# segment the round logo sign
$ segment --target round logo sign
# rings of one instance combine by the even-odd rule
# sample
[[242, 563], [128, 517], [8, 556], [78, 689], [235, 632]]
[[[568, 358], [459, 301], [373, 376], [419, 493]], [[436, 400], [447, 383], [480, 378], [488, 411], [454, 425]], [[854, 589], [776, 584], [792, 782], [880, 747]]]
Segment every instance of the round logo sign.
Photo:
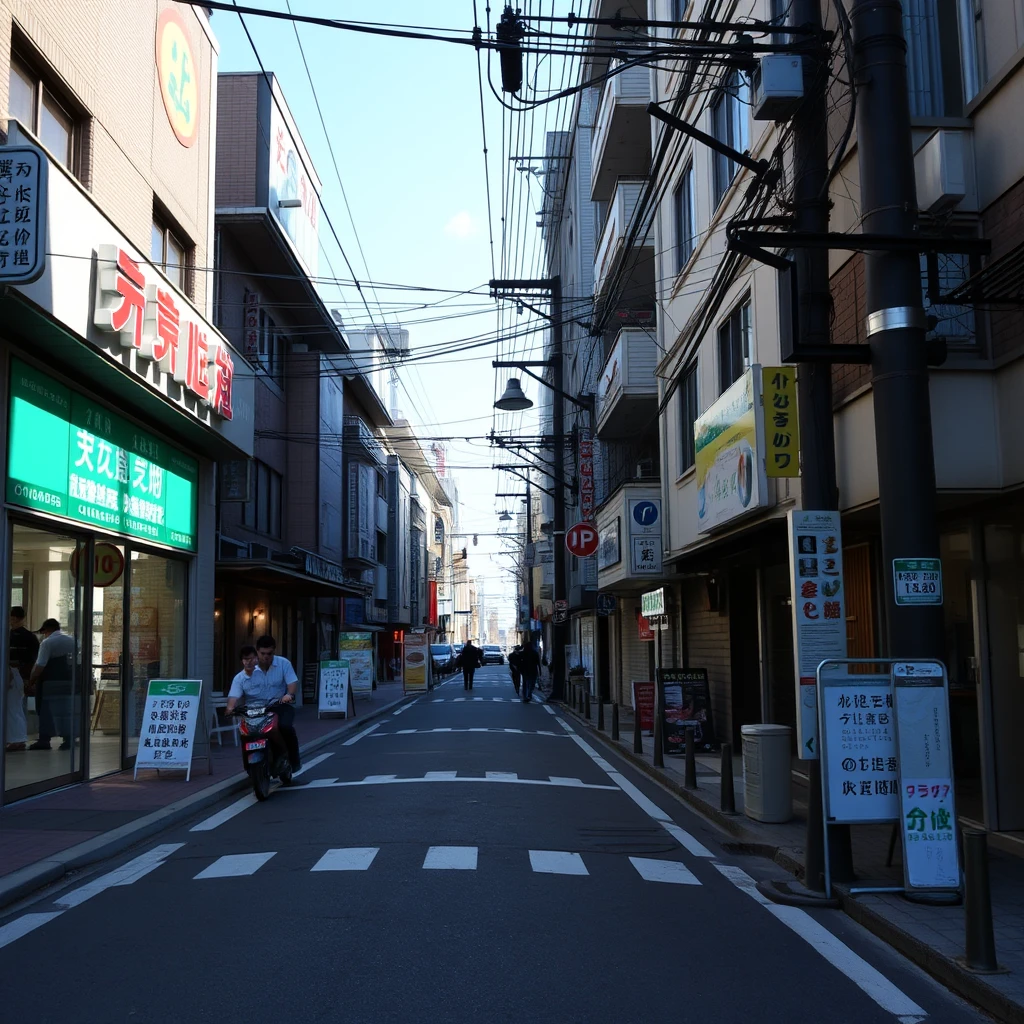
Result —
[[594, 555], [598, 548], [598, 532], [596, 527], [589, 523], [578, 523], [566, 532], [566, 546], [570, 553], [579, 557], [586, 557]]
[[642, 500], [636, 502], [632, 510], [632, 517], [637, 524], [644, 527], [653, 526], [657, 521], [659, 517], [659, 509], [655, 502], [648, 500]]
[[196, 140], [199, 122], [199, 75], [187, 29], [183, 20], [176, 10], [168, 8], [159, 17], [156, 34], [156, 61], [160, 92], [169, 123], [179, 143], [185, 147], [191, 147]]
[[[117, 581], [121, 576], [124, 569], [124, 558], [120, 549], [112, 544], [104, 542], [97, 542], [94, 546], [93, 587], [107, 587]], [[70, 571], [75, 579], [79, 580], [79, 558], [80, 548], [76, 548], [70, 559]]]

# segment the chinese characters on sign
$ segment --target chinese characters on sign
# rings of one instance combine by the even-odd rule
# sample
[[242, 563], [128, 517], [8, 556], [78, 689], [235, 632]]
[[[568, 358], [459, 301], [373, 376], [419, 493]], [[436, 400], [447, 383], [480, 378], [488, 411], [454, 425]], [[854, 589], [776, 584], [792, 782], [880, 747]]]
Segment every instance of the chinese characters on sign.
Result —
[[244, 355], [249, 356], [259, 356], [259, 314], [260, 298], [257, 292], [246, 289], [244, 301]]
[[201, 680], [159, 680], [150, 680], [144, 709], [135, 770], [152, 768], [185, 770], [189, 779], [193, 750], [195, 730], [201, 707]]
[[0, 284], [27, 283], [37, 280], [44, 273], [46, 253], [45, 213], [47, 204], [45, 192], [47, 161], [40, 151], [32, 147], [0, 147]]
[[661, 503], [660, 499], [631, 499], [627, 501], [631, 551], [630, 571], [634, 574], [650, 574], [659, 575], [662, 571], [662, 548]]
[[349, 662], [341, 660], [329, 660], [320, 662], [320, 686], [318, 698], [318, 718], [324, 714], [339, 714], [347, 718], [350, 695], [349, 676]]
[[847, 651], [840, 514], [834, 511], [794, 511], [788, 513], [790, 541], [790, 559], [796, 666], [798, 747], [799, 756], [804, 759], [817, 759], [816, 669], [823, 660], [845, 658]]
[[941, 559], [920, 558], [918, 559], [893, 559], [893, 574], [895, 602], [898, 606], [913, 605], [939, 605], [943, 603]]
[[829, 821], [847, 823], [895, 820], [898, 816], [898, 767], [892, 689], [888, 676], [827, 676], [823, 669], [822, 688], [824, 734], [822, 745], [826, 762], [827, 796], [826, 814]]
[[99, 245], [97, 259], [97, 290], [94, 323], [100, 329], [118, 335], [122, 347], [135, 349], [141, 358], [156, 362], [159, 368], [225, 420], [233, 419], [232, 396], [234, 366], [230, 351], [222, 340], [209, 334], [205, 324], [189, 316], [189, 306], [163, 281], [147, 284], [147, 270], [116, 245]]
[[159, 17], [156, 34], [156, 62], [162, 100], [170, 126], [180, 144], [189, 149], [196, 140], [200, 113], [198, 71], [194, 60], [189, 36], [183, 19], [174, 9], [168, 8]]
[[799, 428], [797, 412], [797, 391], [795, 370], [791, 367], [763, 367], [762, 372], [762, 397], [764, 417], [766, 472], [768, 477], [796, 477], [800, 476], [799, 455]]
[[580, 495], [580, 509], [581, 521], [587, 523], [592, 522], [594, 511], [594, 481], [593, 442], [589, 435], [589, 430], [583, 429], [579, 443], [579, 473]]

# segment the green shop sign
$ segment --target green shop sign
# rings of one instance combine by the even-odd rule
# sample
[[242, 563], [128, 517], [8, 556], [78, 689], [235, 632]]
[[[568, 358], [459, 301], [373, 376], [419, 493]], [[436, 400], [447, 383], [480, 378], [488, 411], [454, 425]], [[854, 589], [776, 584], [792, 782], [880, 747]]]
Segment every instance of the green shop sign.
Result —
[[8, 464], [6, 499], [9, 503], [114, 531], [124, 535], [191, 551], [196, 547], [196, 501], [198, 463], [172, 446], [143, 431], [96, 402], [90, 400], [22, 362], [12, 360]]

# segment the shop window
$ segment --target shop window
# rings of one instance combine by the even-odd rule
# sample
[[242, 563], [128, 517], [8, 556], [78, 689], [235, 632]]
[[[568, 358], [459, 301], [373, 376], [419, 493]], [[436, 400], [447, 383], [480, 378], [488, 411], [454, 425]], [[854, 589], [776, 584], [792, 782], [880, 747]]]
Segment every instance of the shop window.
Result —
[[76, 164], [83, 129], [73, 112], [72, 106], [37, 69], [34, 63], [14, 53], [10, 63], [8, 108], [10, 117], [14, 118], [37, 137], [56, 160], [70, 171], [80, 177]]
[[681, 433], [680, 448], [680, 474], [686, 473], [695, 463], [694, 424], [699, 414], [697, 386], [697, 365], [693, 364], [685, 371], [679, 384], [680, 406], [680, 429]]
[[278, 384], [283, 383], [285, 337], [274, 320], [262, 307], [259, 312], [258, 350], [255, 357], [258, 366]]
[[720, 394], [725, 392], [740, 377], [751, 363], [752, 335], [751, 306], [748, 295], [733, 311], [725, 322], [720, 326], [718, 340], [719, 358]]
[[263, 462], [256, 462], [253, 480], [253, 495], [251, 500], [242, 506], [242, 524], [270, 537], [279, 539], [282, 534], [283, 508], [283, 484], [282, 475]]
[[151, 261], [162, 270], [174, 286], [192, 298], [193, 292], [193, 280], [192, 268], [194, 260], [194, 247], [184, 241], [182, 234], [170, 226], [170, 223], [164, 216], [154, 213], [151, 229]]
[[696, 238], [694, 196], [693, 182], [694, 178], [693, 164], [691, 160], [684, 171], [674, 194], [674, 212], [676, 244], [676, 269], [677, 273], [683, 269], [694, 252]]
[[[740, 71], [733, 70], [727, 76], [718, 91], [711, 108], [711, 125], [714, 138], [740, 153], [747, 152], [750, 144], [748, 117], [750, 102], [750, 92], [748, 80]], [[722, 153], [712, 152], [716, 208], [721, 203], [738, 169], [738, 164], [730, 157]]]

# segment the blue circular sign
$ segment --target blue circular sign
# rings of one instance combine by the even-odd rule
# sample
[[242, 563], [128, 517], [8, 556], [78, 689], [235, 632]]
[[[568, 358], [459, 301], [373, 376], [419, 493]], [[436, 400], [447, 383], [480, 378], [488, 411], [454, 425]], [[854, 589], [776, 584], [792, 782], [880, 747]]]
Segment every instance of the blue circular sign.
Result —
[[647, 527], [655, 525], [659, 517], [659, 510], [655, 502], [648, 500], [637, 501], [632, 510], [632, 517], [637, 524]]

